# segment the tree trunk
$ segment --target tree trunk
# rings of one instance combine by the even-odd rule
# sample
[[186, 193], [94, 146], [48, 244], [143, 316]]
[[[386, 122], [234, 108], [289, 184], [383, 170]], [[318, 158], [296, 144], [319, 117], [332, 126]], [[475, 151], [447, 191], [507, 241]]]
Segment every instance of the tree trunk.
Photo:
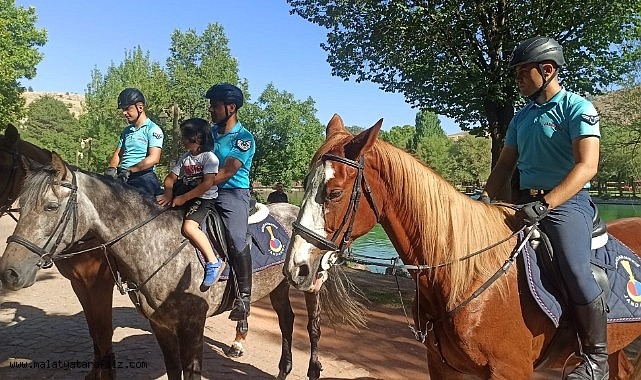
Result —
[[[509, 123], [514, 115], [514, 107], [512, 103], [507, 104], [488, 101], [485, 106], [486, 116], [488, 123], [488, 131], [491, 139], [492, 145], [491, 151], [492, 155], [492, 169], [496, 164], [504, 144], [505, 137]], [[516, 201], [519, 188], [519, 180], [518, 171], [514, 170], [511, 181], [505, 184], [501, 192], [497, 195], [497, 199], [509, 202]]]

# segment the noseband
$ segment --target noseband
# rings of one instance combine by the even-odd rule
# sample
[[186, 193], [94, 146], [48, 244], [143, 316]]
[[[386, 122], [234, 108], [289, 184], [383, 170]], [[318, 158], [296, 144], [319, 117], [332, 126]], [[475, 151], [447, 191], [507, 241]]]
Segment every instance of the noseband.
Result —
[[0, 192], [0, 217], [6, 214], [12, 217], [17, 222], [17, 218], [11, 213], [17, 211], [16, 209], [10, 209], [16, 199], [11, 198], [12, 187], [15, 183], [17, 173], [20, 163], [20, 155], [19, 146], [16, 142], [12, 147], [0, 146], [0, 151], [5, 152], [10, 154], [12, 159], [12, 164], [9, 176], [3, 187], [2, 192]]
[[[36, 266], [43, 268], [48, 268], [52, 266], [56, 250], [61, 242], [70, 219], [73, 219], [72, 243], [75, 239], [78, 224], [77, 211], [77, 185], [75, 172], [71, 169], [72, 177], [72, 183], [59, 182], [53, 184], [71, 189], [71, 193], [63, 213], [58, 223], [54, 229], [52, 234], [42, 248], [31, 242], [17, 235], [13, 234], [7, 238], [7, 244], [13, 242], [21, 245], [38, 255], [40, 259]], [[50, 244], [55, 236], [56, 238], [54, 243]]]
[[[309, 229], [302, 225], [296, 220], [293, 224], [293, 232], [302, 236], [307, 240], [312, 242], [313, 245], [322, 250], [338, 252], [340, 257], [344, 253], [351, 238], [351, 235], [362, 193], [364, 192], [375, 214], [378, 223], [380, 215], [371, 191], [371, 189], [364, 175], [364, 155], [360, 156], [358, 161], [356, 161], [332, 154], [326, 154], [321, 157], [321, 160], [328, 160], [338, 162], [356, 168], [358, 172], [355, 178], [353, 188], [348, 207], [341, 223], [332, 236], [331, 240]], [[337, 242], [343, 229], [346, 229], [339, 244]]]

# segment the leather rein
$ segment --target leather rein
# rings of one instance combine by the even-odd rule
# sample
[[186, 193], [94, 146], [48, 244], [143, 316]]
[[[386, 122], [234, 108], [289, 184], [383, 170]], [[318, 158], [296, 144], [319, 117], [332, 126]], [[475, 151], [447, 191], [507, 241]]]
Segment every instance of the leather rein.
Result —
[[[320, 159], [324, 161], [328, 160], [338, 162], [353, 167], [357, 169], [357, 174], [355, 178], [351, 196], [347, 210], [339, 227], [335, 231], [330, 239], [315, 232], [302, 225], [297, 221], [293, 222], [293, 233], [301, 235], [307, 240], [314, 242], [313, 245], [322, 250], [330, 251], [339, 253], [339, 258], [347, 249], [347, 245], [350, 241], [353, 227], [356, 217], [356, 213], [361, 200], [363, 191], [375, 214], [378, 223], [380, 215], [370, 187], [364, 175], [364, 155], [360, 156], [358, 161], [331, 154], [325, 154]], [[339, 242], [340, 234], [344, 229], [344, 232]]]
[[[75, 171], [70, 169], [72, 176], [72, 183], [55, 181], [54, 185], [65, 187], [72, 190], [63, 213], [54, 230], [54, 232], [45, 243], [43, 248], [18, 235], [14, 234], [7, 238], [7, 244], [13, 242], [21, 245], [38, 255], [40, 259], [36, 265], [42, 268], [50, 268], [55, 260], [64, 259], [99, 248], [105, 248], [117, 242], [134, 231], [152, 221], [169, 208], [164, 209], [159, 213], [155, 214], [122, 233], [99, 246], [88, 249], [72, 252], [67, 252], [67, 247], [57, 254], [56, 251], [60, 244], [71, 219], [73, 226], [71, 244], [76, 242], [77, 229], [78, 225], [77, 196], [78, 189]], [[55, 242], [51, 243], [55, 236]]]
[[[322, 260], [320, 269], [324, 272], [333, 265], [338, 265], [345, 261], [355, 261], [349, 253], [345, 256], [351, 236], [352, 229], [354, 224], [359, 203], [363, 191], [375, 214], [377, 223], [380, 219], [380, 215], [371, 191], [364, 174], [364, 158], [362, 154], [357, 161], [331, 154], [325, 154], [320, 159], [338, 162], [356, 168], [358, 172], [355, 180], [349, 204], [340, 226], [329, 239], [303, 226], [297, 220], [293, 224], [293, 233], [301, 235], [319, 249], [330, 252], [325, 254]], [[438, 318], [430, 318], [426, 324], [426, 331], [422, 331], [420, 326], [408, 324], [417, 340], [424, 343], [428, 332], [433, 330], [435, 325], [449, 318], [486, 290], [513, 265], [519, 253], [536, 228], [531, 228], [518, 246], [514, 248], [509, 256], [498, 270], [464, 301]], [[434, 265], [398, 265], [394, 263], [392, 267], [398, 269], [402, 268], [419, 272], [445, 267], [470, 258], [506, 242], [523, 231], [525, 226], [506, 238], [470, 254], [458, 259]], [[420, 293], [418, 283], [420, 275], [416, 275], [416, 292]], [[337, 242], [343, 228], [344, 230], [341, 241]], [[500, 204], [514, 209], [513, 205]]]

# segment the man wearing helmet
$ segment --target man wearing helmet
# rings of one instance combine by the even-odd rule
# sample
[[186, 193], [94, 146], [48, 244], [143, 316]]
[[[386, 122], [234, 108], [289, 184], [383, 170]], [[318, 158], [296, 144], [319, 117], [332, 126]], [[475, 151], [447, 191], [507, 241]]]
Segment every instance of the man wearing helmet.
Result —
[[521, 211], [526, 223], [533, 225], [538, 223], [550, 239], [572, 307], [583, 352], [583, 362], [566, 378], [571, 379], [607, 379], [609, 375], [607, 347], [607, 301], [604, 293], [592, 274], [590, 265], [592, 221], [595, 214], [595, 207], [588, 192], [590, 181], [597, 173], [600, 141], [599, 117], [591, 102], [578, 95], [567, 91], [560, 86], [557, 75], [560, 67], [565, 64], [562, 48], [553, 38], [535, 37], [523, 41], [513, 52], [508, 66], [516, 71], [516, 83], [521, 94], [531, 99], [512, 119], [508, 127], [503, 150], [489, 177], [482, 196], [487, 200], [496, 195], [510, 177], [515, 166], [519, 170], [521, 191], [519, 203], [524, 203]]
[[141, 91], [135, 88], [126, 88], [118, 95], [118, 108], [122, 110], [123, 115], [129, 124], [121, 133], [118, 145], [111, 158], [105, 174], [120, 179], [144, 193], [155, 195], [163, 194], [159, 180], [154, 170], [155, 165], [159, 163], [164, 136], [162, 129], [146, 116], [145, 109], [145, 98]]
[[237, 283], [237, 296], [229, 318], [236, 321], [245, 320], [249, 314], [252, 282], [252, 266], [249, 243], [247, 239], [250, 192], [249, 174], [255, 150], [255, 143], [253, 135], [241, 125], [237, 117], [237, 110], [242, 107], [244, 100], [242, 91], [236, 86], [226, 83], [222, 83], [212, 86], [207, 92], [205, 97], [210, 100], [209, 112], [214, 123], [212, 130], [214, 138], [214, 152], [222, 164], [213, 184], [218, 185], [218, 196], [215, 200], [216, 208], [224, 222], [231, 240], [228, 250], [231, 266], [234, 272]]

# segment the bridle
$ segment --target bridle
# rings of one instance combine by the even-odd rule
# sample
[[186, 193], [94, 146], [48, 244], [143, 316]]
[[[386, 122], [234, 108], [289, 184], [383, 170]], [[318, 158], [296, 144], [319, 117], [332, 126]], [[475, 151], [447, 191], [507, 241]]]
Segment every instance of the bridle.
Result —
[[[22, 245], [39, 256], [40, 260], [36, 265], [42, 268], [48, 268], [52, 266], [56, 250], [60, 244], [70, 220], [73, 220], [72, 241], [74, 243], [78, 225], [77, 208], [77, 185], [75, 172], [71, 169], [72, 179], [72, 183], [56, 181], [52, 184], [68, 188], [72, 190], [63, 213], [60, 219], [54, 229], [52, 234], [42, 247], [40, 247], [33, 243], [15, 234], [12, 235], [7, 238], [7, 244], [13, 242]], [[51, 242], [55, 237], [55, 242]]]
[[[364, 156], [360, 156], [358, 161], [352, 160], [331, 154], [325, 154], [320, 159], [335, 161], [356, 168], [358, 172], [354, 184], [348, 208], [340, 226], [329, 239], [303, 226], [297, 220], [293, 224], [293, 234], [299, 234], [319, 249], [328, 251], [321, 260], [319, 276], [325, 277], [327, 269], [341, 260], [351, 260], [344, 255], [351, 237], [352, 228], [355, 221], [356, 212], [363, 192], [368, 200], [379, 222], [380, 215], [369, 186], [364, 175]], [[422, 331], [418, 325], [409, 327], [414, 333], [417, 340], [424, 342], [428, 332], [434, 329], [434, 325], [444, 321], [460, 310], [486, 290], [490, 285], [507, 272], [514, 263], [517, 256], [535, 229], [532, 227], [518, 246], [513, 249], [511, 254], [505, 261], [503, 265], [470, 296], [438, 319], [430, 316], [426, 324], [426, 331]], [[508, 241], [513, 237], [525, 230], [525, 226], [506, 238], [500, 241], [457, 260], [461, 262]], [[434, 269], [451, 265], [454, 261], [434, 265], [408, 265], [396, 266], [419, 271]], [[337, 243], [340, 233], [345, 227], [345, 231], [339, 244]], [[418, 276], [416, 276], [417, 293], [418, 295]]]
[[[347, 210], [340, 225], [335, 231], [330, 239], [315, 232], [302, 225], [297, 220], [293, 224], [293, 234], [299, 234], [307, 240], [313, 242], [314, 246], [322, 250], [337, 252], [341, 257], [347, 249], [347, 246], [350, 241], [353, 227], [356, 218], [356, 214], [363, 192], [376, 216], [377, 223], [381, 217], [375, 201], [373, 197], [371, 189], [364, 175], [364, 157], [362, 154], [357, 161], [332, 154], [324, 154], [320, 160], [324, 161], [328, 160], [338, 162], [356, 168], [358, 172], [355, 178], [352, 192]], [[340, 235], [344, 229], [342, 239]], [[339, 243], [338, 238], [341, 238]]]
[[8, 215], [17, 222], [17, 218], [12, 214], [20, 210], [11, 208], [15, 200], [11, 197], [12, 185], [15, 185], [16, 178], [20, 163], [20, 152], [18, 144], [14, 144], [10, 147], [2, 145], [0, 147], [0, 151], [3, 152], [9, 153], [12, 159], [11, 171], [10, 172], [7, 180], [4, 184], [0, 193], [0, 218], [5, 214]]
[[[69, 246], [58, 253], [56, 251], [60, 244], [70, 220], [73, 220], [72, 243], [76, 242], [78, 223], [77, 196], [78, 190], [75, 170], [69, 170], [72, 175], [72, 179], [71, 183], [67, 182], [54, 181], [53, 185], [65, 187], [71, 190], [65, 209], [52, 234], [42, 248], [28, 240], [15, 234], [12, 235], [7, 238], [7, 244], [11, 242], [22, 245], [39, 256], [41, 258], [36, 265], [41, 268], [45, 269], [51, 267], [54, 260], [68, 258], [83, 253], [95, 250], [97, 248], [105, 249], [109, 246], [119, 241], [132, 232], [147, 224], [169, 209], [168, 207], [163, 209], [158, 213], [154, 214], [120, 234], [97, 247], [72, 252], [68, 252]], [[186, 244], [189, 240], [185, 239], [170, 258], [173, 258]], [[113, 269], [107, 258], [107, 261], [113, 273]], [[162, 264], [161, 269], [169, 260]], [[55, 243], [50, 243], [56, 237]]]

